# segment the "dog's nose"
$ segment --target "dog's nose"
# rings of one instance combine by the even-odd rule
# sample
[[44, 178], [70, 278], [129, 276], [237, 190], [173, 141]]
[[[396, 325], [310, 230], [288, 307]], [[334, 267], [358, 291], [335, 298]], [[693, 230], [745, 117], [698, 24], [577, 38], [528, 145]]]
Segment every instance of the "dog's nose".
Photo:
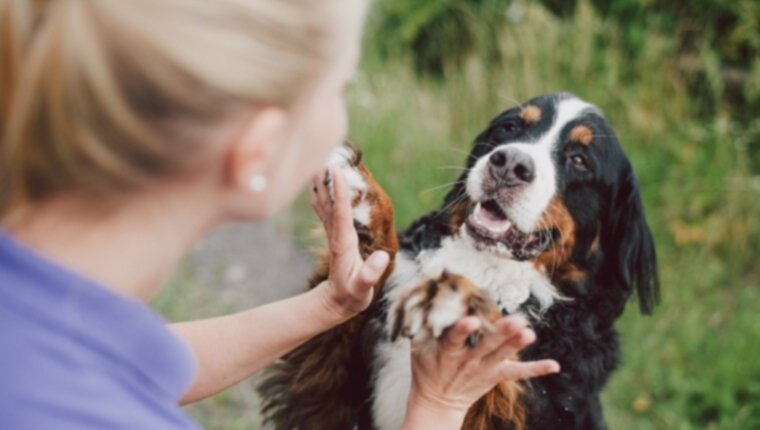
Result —
[[508, 147], [492, 153], [489, 158], [489, 168], [492, 176], [496, 179], [503, 182], [509, 186], [515, 186], [532, 182], [535, 177], [535, 166], [531, 157], [524, 152], [516, 148], [510, 148]]

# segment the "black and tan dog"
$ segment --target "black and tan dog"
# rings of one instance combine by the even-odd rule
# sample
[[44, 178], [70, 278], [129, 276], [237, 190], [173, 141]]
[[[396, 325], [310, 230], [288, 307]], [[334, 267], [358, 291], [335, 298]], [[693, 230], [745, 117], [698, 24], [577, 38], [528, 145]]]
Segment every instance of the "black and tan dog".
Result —
[[[627, 300], [636, 290], [641, 310], [648, 314], [658, 301], [659, 288], [654, 246], [644, 213], [637, 180], [613, 130], [596, 107], [570, 94], [555, 94], [536, 98], [498, 115], [478, 137], [466, 162], [466, 171], [446, 197], [441, 209], [422, 217], [396, 239], [391, 202], [363, 165], [357, 152], [348, 147], [340, 148], [331, 162], [342, 166], [354, 193], [354, 217], [365, 256], [377, 249], [389, 250], [396, 258], [377, 289], [377, 298], [370, 309], [349, 322], [315, 338], [282, 359], [269, 370], [261, 386], [267, 418], [280, 429], [398, 429], [403, 422], [410, 383], [410, 344], [435, 342], [463, 315], [477, 315], [488, 321], [513, 312], [527, 315], [537, 333], [538, 341], [520, 355], [525, 360], [552, 358], [560, 362], [563, 372], [522, 383], [502, 383], [473, 406], [465, 420], [465, 429], [596, 429], [605, 427], [599, 394], [620, 359], [618, 335], [613, 323], [623, 312]], [[313, 279], [312, 286], [327, 277], [325, 263]]]

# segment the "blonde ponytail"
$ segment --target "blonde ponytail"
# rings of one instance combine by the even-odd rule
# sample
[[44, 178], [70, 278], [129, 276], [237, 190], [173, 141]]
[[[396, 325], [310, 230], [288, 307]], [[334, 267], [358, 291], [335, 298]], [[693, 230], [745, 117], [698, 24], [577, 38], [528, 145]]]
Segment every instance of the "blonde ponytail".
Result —
[[8, 116], [13, 90], [18, 77], [25, 47], [37, 16], [37, 7], [34, 2], [23, 0], [0, 0], [0, 132], [4, 129]]
[[0, 217], [13, 207], [32, 204], [61, 192], [74, 191], [95, 196], [105, 196], [137, 190], [187, 168], [198, 156], [210, 130], [236, 112], [266, 103], [290, 107], [335, 57], [345, 35], [345, 2], [337, 0], [0, 0], [0, 173]]

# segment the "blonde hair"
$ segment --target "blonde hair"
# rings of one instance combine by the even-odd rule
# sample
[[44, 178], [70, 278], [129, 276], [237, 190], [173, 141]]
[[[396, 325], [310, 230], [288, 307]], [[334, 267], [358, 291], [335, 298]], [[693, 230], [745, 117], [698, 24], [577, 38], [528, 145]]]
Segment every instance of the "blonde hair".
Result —
[[338, 26], [344, 1], [329, 0], [0, 0], [0, 203], [0, 214], [6, 214], [13, 206], [33, 204], [66, 190], [102, 196], [139, 189], [184, 169], [192, 161], [209, 130], [238, 110], [267, 103], [290, 107], [335, 57], [342, 33]]

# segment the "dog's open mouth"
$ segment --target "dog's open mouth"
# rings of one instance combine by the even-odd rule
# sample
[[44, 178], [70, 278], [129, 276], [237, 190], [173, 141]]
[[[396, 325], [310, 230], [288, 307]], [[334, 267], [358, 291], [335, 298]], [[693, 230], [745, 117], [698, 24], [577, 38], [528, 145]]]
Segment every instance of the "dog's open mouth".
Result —
[[507, 251], [517, 260], [529, 260], [534, 259], [551, 247], [555, 233], [548, 229], [525, 233], [519, 230], [509, 219], [500, 206], [494, 199], [476, 203], [472, 208], [466, 222], [466, 227], [473, 238], [483, 245], [493, 247], [498, 250]]

